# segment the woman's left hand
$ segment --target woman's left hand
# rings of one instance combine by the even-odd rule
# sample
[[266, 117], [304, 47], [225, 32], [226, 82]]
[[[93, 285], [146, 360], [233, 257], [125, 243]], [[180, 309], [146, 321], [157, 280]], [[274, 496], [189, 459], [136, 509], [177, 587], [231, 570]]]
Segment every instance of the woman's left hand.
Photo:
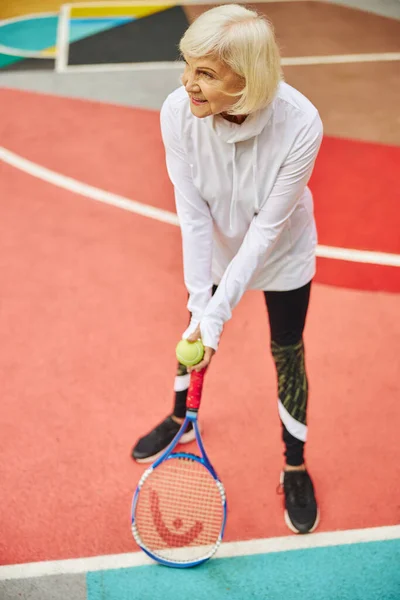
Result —
[[[205, 368], [209, 366], [210, 363], [215, 352], [213, 348], [205, 346], [204, 356], [201, 362], [191, 367], [187, 367], [187, 370], [190, 374], [193, 370], [198, 372]], [[201, 339], [201, 333], [200, 326], [197, 326], [196, 330], [186, 339], [190, 342], [194, 342]]]

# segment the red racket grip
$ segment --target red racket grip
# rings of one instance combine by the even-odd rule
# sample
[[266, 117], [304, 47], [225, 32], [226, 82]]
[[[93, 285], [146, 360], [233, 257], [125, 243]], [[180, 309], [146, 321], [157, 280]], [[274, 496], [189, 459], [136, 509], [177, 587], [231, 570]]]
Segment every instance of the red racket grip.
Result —
[[192, 410], [198, 410], [200, 406], [203, 386], [204, 379], [206, 368], [205, 368], [200, 371], [192, 371], [191, 374], [190, 383], [188, 391], [186, 404], [186, 408]]

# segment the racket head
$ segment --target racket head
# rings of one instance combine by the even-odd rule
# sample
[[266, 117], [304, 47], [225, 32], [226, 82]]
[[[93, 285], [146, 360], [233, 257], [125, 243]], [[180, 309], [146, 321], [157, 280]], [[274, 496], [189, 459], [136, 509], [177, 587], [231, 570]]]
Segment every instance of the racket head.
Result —
[[[140, 480], [134, 495], [132, 506], [132, 532], [138, 546], [154, 560], [166, 566], [179, 567], [192, 567], [203, 563], [214, 555], [221, 543], [226, 523], [227, 509], [225, 489], [208, 460], [207, 456], [200, 457], [194, 454], [173, 452], [146, 470]], [[199, 433], [195, 422], [196, 438]]]

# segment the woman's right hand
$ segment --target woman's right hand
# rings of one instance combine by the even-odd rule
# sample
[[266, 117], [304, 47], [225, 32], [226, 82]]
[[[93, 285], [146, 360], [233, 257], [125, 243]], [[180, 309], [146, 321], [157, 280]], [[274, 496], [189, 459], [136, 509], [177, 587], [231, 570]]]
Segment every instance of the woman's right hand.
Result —
[[[188, 374], [194, 371], [198, 372], [208, 367], [210, 363], [215, 352], [213, 348], [205, 346], [204, 356], [201, 362], [191, 367], [187, 367]], [[198, 325], [196, 329], [187, 339], [190, 342], [195, 342], [201, 338], [201, 334], [200, 325]]]

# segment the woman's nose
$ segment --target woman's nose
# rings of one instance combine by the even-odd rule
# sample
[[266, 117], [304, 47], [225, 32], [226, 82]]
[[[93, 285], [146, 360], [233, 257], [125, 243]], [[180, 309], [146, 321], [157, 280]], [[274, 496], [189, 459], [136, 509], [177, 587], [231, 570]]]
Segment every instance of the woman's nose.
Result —
[[197, 86], [194, 76], [186, 69], [181, 78], [182, 83], [187, 91], [189, 92], [194, 90]]
[[189, 77], [190, 78], [187, 78], [185, 83], [184, 84], [186, 91], [191, 92], [200, 90], [198, 85], [193, 78]]

